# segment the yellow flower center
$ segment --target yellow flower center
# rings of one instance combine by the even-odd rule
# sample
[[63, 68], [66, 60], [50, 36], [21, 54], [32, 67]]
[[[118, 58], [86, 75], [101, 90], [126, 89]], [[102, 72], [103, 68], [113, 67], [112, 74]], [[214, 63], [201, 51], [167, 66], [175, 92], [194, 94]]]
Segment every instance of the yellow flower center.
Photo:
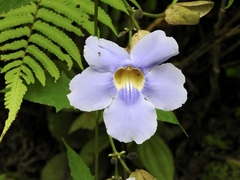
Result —
[[125, 87], [129, 88], [130, 87], [128, 86], [133, 87], [138, 90], [141, 91], [143, 87], [145, 78], [142, 72], [138, 69], [136, 69], [130, 66], [125, 67], [127, 68], [122, 68], [117, 70], [114, 75], [114, 79], [115, 87], [119, 90]]

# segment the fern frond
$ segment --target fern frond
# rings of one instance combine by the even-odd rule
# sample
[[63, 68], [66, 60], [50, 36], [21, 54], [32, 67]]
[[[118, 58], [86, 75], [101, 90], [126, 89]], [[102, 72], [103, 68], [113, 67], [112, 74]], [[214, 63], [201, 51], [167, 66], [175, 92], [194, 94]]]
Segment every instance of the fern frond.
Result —
[[25, 52], [22, 50], [12, 53], [8, 54], [4, 54], [0, 56], [0, 60], [5, 60], [6, 61], [11, 60], [18, 59], [24, 56]]
[[[112, 23], [112, 21], [108, 14], [100, 7], [98, 7], [98, 20], [107, 26], [113, 31], [116, 36], [118, 36], [118, 34], [115, 28]], [[80, 6], [81, 9], [87, 13], [91, 15], [94, 15], [94, 8], [95, 4], [92, 1], [88, 0], [81, 0], [81, 2], [80, 2], [77, 0], [68, 0], [71, 1], [73, 3], [74, 3]]]
[[7, 43], [0, 47], [0, 50], [4, 51], [11, 50], [15, 50], [26, 47], [27, 45], [27, 41], [23, 39], [21, 40], [19, 40], [11, 42], [12, 43]]
[[55, 78], [56, 81], [60, 76], [60, 73], [57, 67], [49, 58], [46, 54], [42, 52], [39, 48], [34, 45], [30, 45], [29, 47], [28, 45], [27, 52], [34, 56], [37, 60], [39, 60], [49, 73], [51, 76]]
[[1, 31], [8, 28], [16, 26], [25, 24], [30, 23], [33, 21], [33, 15], [29, 14], [25, 15], [18, 16], [18, 18], [14, 17], [15, 16], [11, 17], [2, 19], [0, 21], [1, 26], [0, 27], [0, 31]]
[[68, 36], [57, 28], [46, 23], [45, 22], [37, 21], [34, 25], [33, 29], [37, 30], [42, 33], [44, 34], [50, 39], [56, 43], [61, 47], [65, 49], [68, 53], [76, 62], [82, 66], [81, 63], [81, 59], [79, 51], [75, 44], [69, 36]]
[[7, 40], [18, 38], [24, 36], [29, 36], [30, 34], [30, 30], [29, 28], [25, 26], [26, 27], [22, 27], [14, 29], [8, 30], [1, 32], [0, 40], [0, 44], [1, 43]]
[[47, 8], [49, 8], [55, 11], [60, 14], [61, 14], [74, 21], [80, 25], [91, 34], [93, 35], [94, 33], [94, 24], [93, 22], [89, 20], [89, 15], [84, 11], [80, 8], [80, 9], [76, 7], [76, 4], [72, 4], [68, 3], [66, 5], [66, 2], [61, 0], [58, 1], [43, 1], [42, 0], [41, 5]]
[[100, 0], [103, 2], [106, 4], [107, 4], [113, 7], [114, 8], [122, 11], [129, 15], [129, 12], [128, 12], [126, 7], [122, 0], [113, 0], [115, 1], [111, 0]]
[[29, 81], [27, 82], [30, 82], [26, 84], [36, 83], [35, 82], [35, 78], [32, 71], [26, 66], [23, 65], [22, 68], [22, 72], [24, 72], [20, 75], [25, 76], [26, 76], [26, 77]]
[[25, 56], [23, 60], [24, 64], [31, 68], [34, 73], [36, 77], [40, 82], [43, 86], [45, 86], [46, 78], [45, 73], [41, 66], [32, 58], [29, 56]]
[[20, 7], [22, 8], [17, 8], [13, 10], [9, 11], [6, 13], [1, 14], [0, 17], [9, 17], [13, 16], [15, 17], [19, 15], [28, 14], [34, 14], [36, 10], [36, 5], [35, 3], [31, 3], [31, 4], [24, 6]]
[[79, 36], [84, 36], [84, 35], [80, 29], [72, 25], [73, 21], [53, 11], [43, 8], [41, 8], [38, 12], [37, 17], [43, 19], [45, 21], [49, 21], [47, 22], [52, 23], [57, 26], [61, 28], [63, 28], [69, 31], [70, 32], [72, 32]]
[[[13, 77], [11, 80], [5, 81], [10, 83], [6, 86], [7, 89], [11, 89], [5, 94], [5, 106], [8, 110], [9, 108], [8, 118], [5, 122], [5, 124], [4, 128], [0, 137], [0, 141], [1, 143], [2, 139], [11, 125], [14, 120], [15, 120], [17, 113], [20, 108], [21, 102], [22, 104], [23, 97], [25, 94], [27, 90], [27, 87], [23, 84], [22, 80], [18, 77], [18, 73], [16, 73], [15, 76], [10, 76]], [[17, 69], [18, 71], [20, 70], [18, 69]], [[5, 77], [6, 79], [6, 76]]]
[[[15, 118], [21, 105], [24, 94], [26, 93], [28, 84], [35, 83], [37, 78], [44, 87], [46, 82], [46, 77], [45, 73], [47, 72], [57, 80], [60, 76], [59, 69], [51, 58], [52, 54], [53, 55], [59, 59], [66, 62], [69, 69], [73, 66], [73, 61], [77, 62], [79, 66], [83, 69], [79, 48], [72, 39], [68, 32], [81, 36], [85, 35], [79, 30], [79, 26], [87, 31], [92, 35], [94, 34], [94, 23], [91, 19], [94, 14], [94, 3], [90, 0], [81, 0], [81, 4], [76, 0], [60, 0], [56, 1], [52, 0], [42, 0], [10, 11], [4, 14], [0, 15], [0, 60], [5, 61], [7, 64], [1, 69], [1, 73], [5, 73], [5, 79], [6, 87], [9, 91], [5, 95], [5, 107], [10, 111], [2, 134], [0, 137], [1, 140]], [[99, 21], [109, 26], [116, 35], [117, 33], [112, 23], [111, 19], [103, 9], [99, 8]], [[123, 10], [123, 6], [119, 8]]]
[[[14, 79], [14, 76], [19, 73], [19, 69], [17, 68], [13, 68], [15, 69], [12, 69], [6, 73], [4, 77], [5, 79], [5, 83], [7, 84], [12, 83], [12, 79]], [[7, 86], [6, 87], [7, 89]]]
[[71, 57], [67, 54], [65, 54], [61, 51], [60, 47], [55, 44], [50, 40], [39, 34], [35, 34], [33, 35], [32, 35], [29, 41], [36, 44], [37, 45], [47, 50], [58, 57], [60, 60], [68, 62], [67, 63], [67, 65], [70, 70], [73, 64]]
[[4, 73], [8, 71], [13, 68], [20, 66], [22, 63], [22, 61], [20, 60], [17, 60], [13, 61], [9, 63], [2, 68], [1, 73]]

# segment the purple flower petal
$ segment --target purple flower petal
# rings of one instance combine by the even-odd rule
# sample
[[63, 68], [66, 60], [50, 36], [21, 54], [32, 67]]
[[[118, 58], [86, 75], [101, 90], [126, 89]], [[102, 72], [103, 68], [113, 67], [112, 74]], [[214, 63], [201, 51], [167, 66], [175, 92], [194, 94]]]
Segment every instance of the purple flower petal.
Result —
[[179, 53], [178, 49], [178, 45], [176, 41], [171, 37], [167, 37], [163, 31], [159, 30], [157, 30], [143, 37], [133, 48], [130, 53], [130, 58], [131, 56], [133, 66], [140, 69], [144, 71], [150, 69], [156, 65], [160, 64], [165, 61], [171, 57], [176, 55]]
[[117, 91], [114, 85], [112, 77], [112, 73], [106, 72], [108, 73], [99, 73], [90, 67], [86, 69], [82, 72], [83, 73], [77, 75], [72, 79], [70, 83], [70, 87], [71, 93], [67, 95], [71, 105], [83, 111], [93, 111], [102, 109], [110, 105], [114, 96], [116, 95]]
[[173, 65], [170, 63], [166, 63], [168, 64], [163, 64], [159, 66], [154, 67], [146, 76], [144, 90], [143, 88], [142, 92], [147, 100], [152, 103], [156, 108], [168, 111], [173, 110], [182, 106], [182, 105], [187, 99], [187, 92], [183, 86], [184, 82], [185, 82], [185, 78], [181, 71]]
[[104, 121], [107, 129], [107, 133], [114, 138], [120, 141], [125, 143], [129, 142], [134, 141], [139, 144], [143, 143], [143, 142], [151, 137], [155, 133], [157, 126], [157, 120], [156, 111], [153, 105], [144, 99], [140, 93], [140, 97], [136, 103], [130, 105], [125, 103], [122, 99], [118, 97], [114, 99], [112, 103], [109, 107], [104, 110]]
[[84, 56], [89, 65], [95, 69], [99, 71], [105, 71], [103, 72], [109, 71], [113, 72], [117, 69], [121, 67], [126, 64], [126, 61], [129, 61], [129, 55], [127, 51], [113, 42], [103, 39], [99, 39], [96, 37], [91, 36], [86, 40], [86, 44], [84, 48]]

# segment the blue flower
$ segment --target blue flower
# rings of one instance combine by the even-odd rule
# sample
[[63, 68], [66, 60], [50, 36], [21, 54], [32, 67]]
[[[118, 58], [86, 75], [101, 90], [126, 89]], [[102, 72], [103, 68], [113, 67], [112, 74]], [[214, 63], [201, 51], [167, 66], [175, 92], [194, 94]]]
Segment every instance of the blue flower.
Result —
[[178, 43], [171, 37], [167, 37], [163, 31], [157, 30], [142, 37], [129, 51], [110, 41], [91, 36], [86, 40], [86, 44], [84, 48], [84, 56], [89, 65], [82, 73], [75, 76], [70, 83], [70, 87], [71, 93], [67, 95], [71, 105], [80, 110], [85, 111], [92, 111], [104, 109], [104, 121], [108, 134], [119, 141], [127, 143], [133, 141], [140, 144], [151, 137], [155, 132], [157, 128], [157, 123], [156, 108], [168, 111], [181, 107], [187, 98], [187, 93], [183, 85], [185, 81], [185, 77], [180, 70], [170, 63], [161, 64], [165, 61], [178, 54]]

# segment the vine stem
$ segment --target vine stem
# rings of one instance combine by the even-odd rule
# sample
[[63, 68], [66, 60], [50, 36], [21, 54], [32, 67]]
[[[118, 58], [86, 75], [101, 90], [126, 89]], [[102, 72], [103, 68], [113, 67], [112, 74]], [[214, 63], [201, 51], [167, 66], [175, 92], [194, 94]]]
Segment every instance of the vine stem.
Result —
[[101, 0], [94, 0], [95, 5], [94, 8], [94, 35], [98, 37], [98, 11], [99, 1]]
[[112, 137], [109, 136], [110, 145], [111, 145], [113, 152], [113, 154], [116, 158], [117, 156], [117, 158], [123, 167], [126, 171], [126, 172], [130, 174], [131, 172], [131, 171], [127, 166], [125, 162], [123, 161], [122, 156], [122, 154], [125, 152], [120, 152], [120, 153], [117, 151], [114, 143]]
[[165, 17], [165, 13], [153, 14], [154, 13], [143, 12], [143, 15], [154, 18], [164, 18]]
[[134, 17], [133, 16], [133, 10], [131, 6], [130, 6], [126, 0], [123, 0], [123, 2], [125, 5], [127, 9], [127, 10], [129, 13], [130, 18], [132, 22], [133, 25], [134, 23], [135, 28], [139, 30], [141, 29], [138, 23]]
[[[95, 133], [95, 178], [93, 179], [98, 180], [99, 165], [98, 158], [98, 124], [101, 112], [99, 110], [98, 113], [96, 120]], [[99, 1], [101, 0], [94, 0], [95, 4], [94, 9], [94, 35], [98, 37], [98, 9]]]

